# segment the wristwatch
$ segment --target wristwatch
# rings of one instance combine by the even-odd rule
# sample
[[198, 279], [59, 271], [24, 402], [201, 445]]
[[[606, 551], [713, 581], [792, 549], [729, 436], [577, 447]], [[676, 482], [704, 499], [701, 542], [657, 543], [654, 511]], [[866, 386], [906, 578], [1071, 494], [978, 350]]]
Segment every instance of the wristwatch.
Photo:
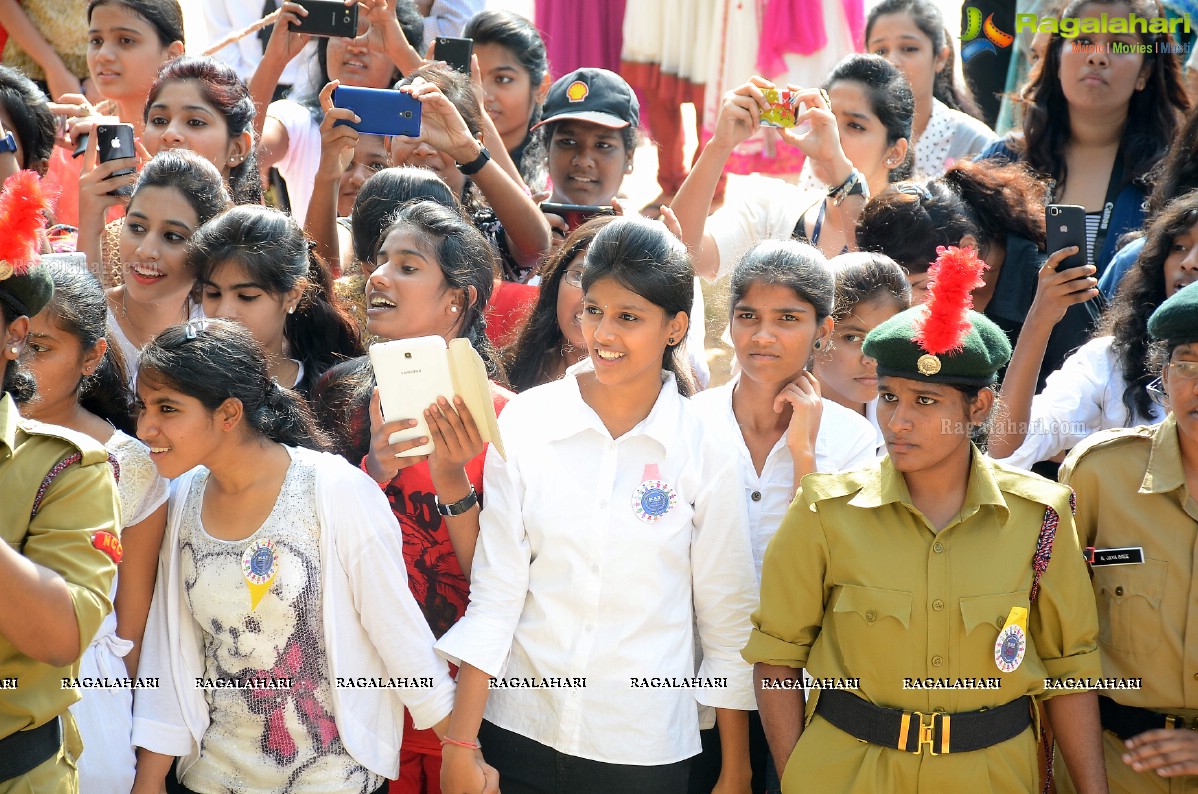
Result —
[[847, 179], [839, 186], [829, 189], [827, 194], [835, 206], [840, 206], [846, 197], [856, 195], [863, 195], [867, 201], [869, 197], [868, 184], [860, 171], [854, 168]]
[[8, 131], [0, 141], [0, 153], [15, 153], [17, 150], [17, 143], [11, 131]]
[[471, 484], [469, 495], [455, 502], [448, 505], [441, 503], [439, 496], [435, 496], [435, 502], [437, 511], [441, 516], [452, 517], [462, 515], [479, 503], [479, 498], [477, 492]]
[[478, 155], [475, 159], [468, 163], [456, 165], [462, 175], [471, 176], [479, 172], [491, 158], [489, 151], [484, 146], [480, 146], [480, 150]]

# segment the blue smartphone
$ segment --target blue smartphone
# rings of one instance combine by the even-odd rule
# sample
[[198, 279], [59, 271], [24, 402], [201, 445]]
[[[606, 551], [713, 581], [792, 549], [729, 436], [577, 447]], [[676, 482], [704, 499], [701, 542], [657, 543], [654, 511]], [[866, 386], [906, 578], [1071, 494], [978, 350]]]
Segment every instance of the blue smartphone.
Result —
[[421, 120], [421, 106], [419, 101], [407, 93], [390, 89], [377, 89], [346, 86], [338, 86], [332, 94], [333, 106], [351, 109], [362, 120], [357, 123], [342, 120], [336, 121], [335, 126], [347, 125], [364, 134], [391, 136], [397, 135], [416, 137], [420, 136]]

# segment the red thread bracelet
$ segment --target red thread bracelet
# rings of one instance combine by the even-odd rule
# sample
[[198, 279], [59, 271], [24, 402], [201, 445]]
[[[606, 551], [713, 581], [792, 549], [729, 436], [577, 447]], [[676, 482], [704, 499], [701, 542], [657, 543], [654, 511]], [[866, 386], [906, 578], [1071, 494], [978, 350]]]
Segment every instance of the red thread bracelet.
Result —
[[468, 742], [454, 739], [448, 736], [443, 736], [440, 741], [441, 745], [444, 746], [447, 744], [481, 751], [481, 744], [477, 742]]

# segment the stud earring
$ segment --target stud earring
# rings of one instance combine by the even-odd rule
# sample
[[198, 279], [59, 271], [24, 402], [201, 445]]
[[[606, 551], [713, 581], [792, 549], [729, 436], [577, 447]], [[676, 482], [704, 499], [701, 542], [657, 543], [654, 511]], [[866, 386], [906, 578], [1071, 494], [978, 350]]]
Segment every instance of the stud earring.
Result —
[[675, 342], [675, 338], [671, 336], [671, 337], [668, 338], [668, 344], [672, 346]]
[[460, 310], [457, 306], [451, 306], [450, 308], [451, 312], [456, 313]]
[[14, 355], [18, 355], [19, 351], [18, 347], [14, 346], [10, 348], [10, 352]]
[[822, 341], [818, 339], [814, 341], [813, 345], [813, 349], [816, 350], [820, 350], [822, 346]]
[[288, 308], [288, 314], [294, 314], [296, 309], [295, 305], [293, 305]]

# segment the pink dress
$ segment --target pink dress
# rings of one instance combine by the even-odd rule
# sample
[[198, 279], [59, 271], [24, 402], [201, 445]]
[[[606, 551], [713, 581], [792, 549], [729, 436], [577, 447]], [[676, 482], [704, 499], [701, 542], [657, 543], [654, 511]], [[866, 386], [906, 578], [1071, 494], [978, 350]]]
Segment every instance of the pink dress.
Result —
[[622, 45], [622, 30], [625, 13], [626, 0], [536, 0], [535, 23], [545, 41], [552, 75], [556, 78], [583, 67], [599, 67], [615, 72], [619, 70]]

